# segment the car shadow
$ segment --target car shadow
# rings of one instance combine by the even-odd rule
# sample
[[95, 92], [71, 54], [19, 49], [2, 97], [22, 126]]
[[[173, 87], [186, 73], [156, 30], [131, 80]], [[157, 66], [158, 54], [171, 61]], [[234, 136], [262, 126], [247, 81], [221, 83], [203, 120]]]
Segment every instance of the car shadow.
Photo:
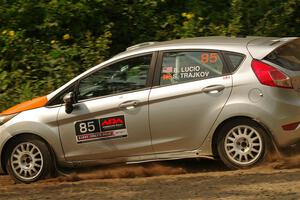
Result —
[[225, 166], [222, 161], [208, 158], [199, 158], [195, 159], [183, 159], [179, 160], [165, 161], [159, 162], [159, 164], [172, 167], [179, 167], [183, 169], [188, 173], [210, 172], [222, 171], [226, 171], [230, 170], [229, 168]]

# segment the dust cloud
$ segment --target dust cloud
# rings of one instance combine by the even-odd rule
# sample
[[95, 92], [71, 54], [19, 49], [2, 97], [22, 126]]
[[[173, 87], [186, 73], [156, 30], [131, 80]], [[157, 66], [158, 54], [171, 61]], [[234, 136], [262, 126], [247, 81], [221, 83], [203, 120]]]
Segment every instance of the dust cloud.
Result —
[[[216, 160], [204, 158], [199, 159], [188, 159], [171, 161], [157, 162], [139, 164], [123, 165], [102, 166], [102, 167], [82, 169], [76, 171], [69, 174], [65, 174], [55, 179], [56, 181], [63, 182], [74, 182], [84, 180], [106, 179], [129, 178], [144, 177], [148, 177], [166, 175], [175, 175], [191, 173], [219, 172], [226, 171], [230, 171], [220, 160]], [[263, 170], [274, 170], [293, 169], [300, 168], [300, 153], [296, 154], [285, 155], [281, 154], [274, 154], [268, 158], [267, 162], [260, 166], [248, 170], [255, 172]]]
[[183, 167], [167, 166], [157, 163], [152, 163], [154, 164], [140, 165], [136, 165], [114, 166], [110, 167], [112, 168], [107, 167], [99, 169], [93, 169], [90, 171], [83, 171], [69, 174], [69, 175], [62, 176], [57, 179], [61, 182], [74, 182], [84, 180], [103, 179], [124, 178], [147, 177], [153, 176], [168, 175], [174, 175], [183, 174], [187, 173], [186, 169], [182, 168]]
[[168, 161], [156, 162], [137, 164], [123, 165], [119, 165], [105, 166], [93, 168], [81, 169], [69, 174], [65, 174], [55, 179], [61, 182], [74, 182], [83, 180], [104, 179], [125, 178], [148, 177], [166, 175], [175, 175], [191, 173], [208, 172], [226, 171], [228, 170], [222, 162], [216, 160], [204, 158], [198, 159], [188, 159]]
[[286, 157], [280, 156], [276, 158], [271, 162], [268, 165], [272, 167], [274, 169], [291, 169], [300, 168], [300, 155], [293, 155], [295, 156]]

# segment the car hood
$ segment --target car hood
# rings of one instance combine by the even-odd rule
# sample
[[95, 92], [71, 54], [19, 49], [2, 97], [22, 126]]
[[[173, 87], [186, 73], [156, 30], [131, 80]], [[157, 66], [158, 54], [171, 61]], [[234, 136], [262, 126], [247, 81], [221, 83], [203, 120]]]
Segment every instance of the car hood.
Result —
[[0, 114], [1, 115], [7, 115], [17, 113], [24, 111], [41, 107], [45, 106], [48, 101], [48, 100], [47, 96], [41, 96], [43, 97], [38, 97], [28, 101], [24, 102], [21, 103], [10, 108], [6, 110], [1, 113]]

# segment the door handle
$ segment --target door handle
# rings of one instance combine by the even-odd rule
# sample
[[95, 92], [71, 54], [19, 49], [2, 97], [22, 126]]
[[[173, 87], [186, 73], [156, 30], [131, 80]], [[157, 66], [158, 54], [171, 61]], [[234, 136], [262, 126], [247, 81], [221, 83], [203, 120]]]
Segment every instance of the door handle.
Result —
[[202, 92], [207, 93], [214, 94], [218, 93], [226, 88], [225, 87], [224, 85], [211, 85], [213, 86], [208, 86], [202, 89]]
[[127, 110], [135, 108], [138, 104], [139, 102], [135, 100], [129, 100], [131, 101], [126, 101], [120, 104], [119, 107], [119, 108], [123, 109], [127, 109]]

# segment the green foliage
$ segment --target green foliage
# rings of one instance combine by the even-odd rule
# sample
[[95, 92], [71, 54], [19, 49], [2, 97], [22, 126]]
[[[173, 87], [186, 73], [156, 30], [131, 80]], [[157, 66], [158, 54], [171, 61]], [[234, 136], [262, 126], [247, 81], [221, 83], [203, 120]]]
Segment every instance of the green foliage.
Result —
[[193, 0], [184, 1], [180, 0], [120, 0], [116, 1], [106, 0], [1, 0], [0, 5], [0, 111], [20, 102], [41, 95], [47, 94], [78, 74], [132, 45], [140, 42], [168, 40], [180, 38], [216, 35], [226, 35], [230, 36], [245, 35], [284, 36], [299, 36], [300, 28], [300, 0], [227, 0], [215, 1]]
[[73, 42], [69, 43], [70, 38], [65, 37], [65, 40], [59, 41], [53, 40], [48, 43], [34, 38], [26, 38], [22, 32], [7, 31], [3, 31], [0, 37], [1, 52], [0, 57], [0, 110], [8, 107], [22, 101], [30, 99], [37, 96], [44, 95], [52, 91], [80, 73], [93, 66], [103, 61], [108, 55], [108, 51], [110, 43], [111, 34], [108, 28], [101, 36], [92, 36], [88, 31], [83, 39], [77, 42]]
[[255, 32], [259, 35], [274, 36], [299, 36], [300, 30], [300, 0], [288, 0], [282, 2], [277, 6], [267, 11], [262, 19], [260, 19], [258, 24], [255, 28]]

